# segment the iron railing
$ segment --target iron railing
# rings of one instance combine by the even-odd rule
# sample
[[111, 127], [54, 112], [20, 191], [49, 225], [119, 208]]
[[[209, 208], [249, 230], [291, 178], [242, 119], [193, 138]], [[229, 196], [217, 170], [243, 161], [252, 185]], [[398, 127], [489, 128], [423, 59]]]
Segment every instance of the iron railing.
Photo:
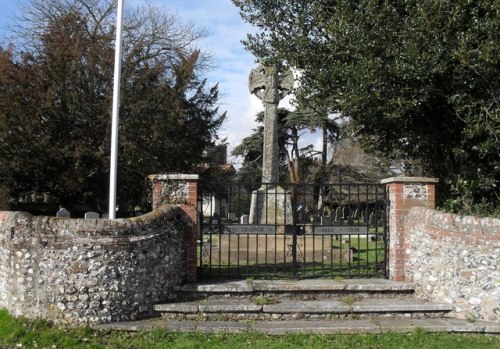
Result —
[[323, 276], [362, 277], [387, 277], [387, 218], [385, 186], [378, 184], [332, 184], [322, 185], [264, 184], [257, 188], [241, 183], [229, 183], [218, 190], [202, 191], [199, 196], [199, 274], [201, 278], [281, 277], [301, 278]]

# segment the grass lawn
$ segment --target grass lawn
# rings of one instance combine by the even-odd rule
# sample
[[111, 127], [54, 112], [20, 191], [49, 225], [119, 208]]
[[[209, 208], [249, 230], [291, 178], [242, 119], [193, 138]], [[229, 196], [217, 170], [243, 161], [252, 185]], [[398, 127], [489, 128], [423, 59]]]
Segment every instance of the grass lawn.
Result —
[[[259, 235], [251, 234], [215, 234], [204, 236], [205, 246], [198, 246], [198, 263], [200, 275], [218, 276], [227, 278], [234, 277], [286, 277], [292, 275], [291, 237], [280, 234]], [[297, 244], [298, 277], [305, 277], [318, 276], [322, 277], [353, 276], [367, 277], [372, 276], [383, 276], [385, 269], [385, 241], [372, 241], [365, 235], [339, 235], [340, 239], [335, 239], [335, 235], [309, 235], [298, 236]], [[200, 266], [201, 256], [204, 264]]]
[[402, 348], [406, 349], [411, 348], [425, 349], [429, 348], [444, 349], [454, 349], [458, 348], [479, 349], [500, 348], [500, 338], [496, 336], [462, 334], [430, 333], [419, 331], [409, 334], [351, 335], [296, 335], [268, 336], [256, 333], [206, 335], [208, 334], [182, 334], [168, 333], [161, 330], [135, 333], [125, 332], [111, 332], [95, 331], [89, 328], [59, 328], [42, 321], [29, 321], [12, 317], [4, 310], [0, 310], [0, 348], [10, 347], [37, 348], [164, 348], [226, 348], [230, 349], [247, 348], [257, 349], [262, 348], [270, 349], [287, 348], [308, 349], [362, 348], [379, 349]]

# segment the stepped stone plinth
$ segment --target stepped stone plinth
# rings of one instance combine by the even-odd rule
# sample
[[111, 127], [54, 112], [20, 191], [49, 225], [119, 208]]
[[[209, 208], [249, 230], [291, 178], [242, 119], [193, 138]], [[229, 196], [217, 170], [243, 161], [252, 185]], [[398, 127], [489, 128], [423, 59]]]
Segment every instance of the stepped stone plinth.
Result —
[[288, 192], [278, 185], [265, 185], [260, 188], [252, 192], [250, 212], [249, 215], [249, 224], [292, 224], [293, 220], [292, 213], [291, 196]]

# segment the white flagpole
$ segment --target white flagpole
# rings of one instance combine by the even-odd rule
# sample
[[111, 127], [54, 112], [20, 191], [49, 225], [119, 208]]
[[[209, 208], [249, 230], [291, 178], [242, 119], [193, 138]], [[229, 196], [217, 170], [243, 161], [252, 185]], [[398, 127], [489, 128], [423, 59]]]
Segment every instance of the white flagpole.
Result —
[[118, 141], [119, 108], [120, 106], [120, 89], [121, 67], [122, 45], [122, 29], [123, 7], [123, 0], [118, 0], [117, 12], [116, 29], [115, 54], [113, 95], [112, 118], [111, 150], [110, 171], [109, 207], [109, 219], [115, 219], [116, 213], [116, 183], [117, 175]]

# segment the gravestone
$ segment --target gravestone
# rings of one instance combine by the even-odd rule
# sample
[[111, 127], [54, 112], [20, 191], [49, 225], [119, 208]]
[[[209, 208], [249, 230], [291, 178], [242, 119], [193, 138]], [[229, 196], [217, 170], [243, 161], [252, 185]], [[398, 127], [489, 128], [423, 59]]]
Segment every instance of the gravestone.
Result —
[[336, 208], [335, 213], [335, 222], [339, 222], [342, 218], [342, 216], [341, 218], [342, 210], [340, 206]]
[[330, 216], [321, 216], [321, 225], [330, 225], [334, 222], [332, 222], [332, 217]]
[[358, 208], [356, 208], [354, 212], [354, 218], [355, 220], [359, 220], [360, 218], [360, 212]]
[[249, 87], [250, 93], [256, 95], [262, 102], [264, 106], [264, 132], [263, 149], [262, 180], [263, 186], [252, 193], [251, 204], [249, 219], [250, 224], [290, 224], [292, 220], [291, 200], [289, 194], [282, 188], [278, 184], [279, 178], [278, 137], [278, 130], [277, 109], [280, 101], [291, 91], [294, 81], [293, 73], [290, 69], [282, 73], [277, 67], [260, 65], [250, 72], [249, 81]]
[[377, 224], [376, 219], [376, 217], [374, 213], [375, 212], [371, 212], [369, 218], [369, 224], [371, 225], [375, 225]]
[[240, 224], [248, 224], [249, 222], [249, 216], [247, 215], [242, 215], [240, 218]]
[[238, 221], [238, 219], [235, 213], [228, 213], [228, 222], [229, 220], [232, 224], [233, 223]]
[[56, 214], [56, 217], [69, 218], [71, 217], [70, 211], [69, 211], [63, 207], [62, 206]]
[[350, 210], [348, 218], [348, 224], [350, 225], [354, 224], [354, 216], [352, 212]]
[[90, 211], [91, 212], [86, 212], [84, 216], [85, 219], [99, 219], [100, 217], [99, 213]]

